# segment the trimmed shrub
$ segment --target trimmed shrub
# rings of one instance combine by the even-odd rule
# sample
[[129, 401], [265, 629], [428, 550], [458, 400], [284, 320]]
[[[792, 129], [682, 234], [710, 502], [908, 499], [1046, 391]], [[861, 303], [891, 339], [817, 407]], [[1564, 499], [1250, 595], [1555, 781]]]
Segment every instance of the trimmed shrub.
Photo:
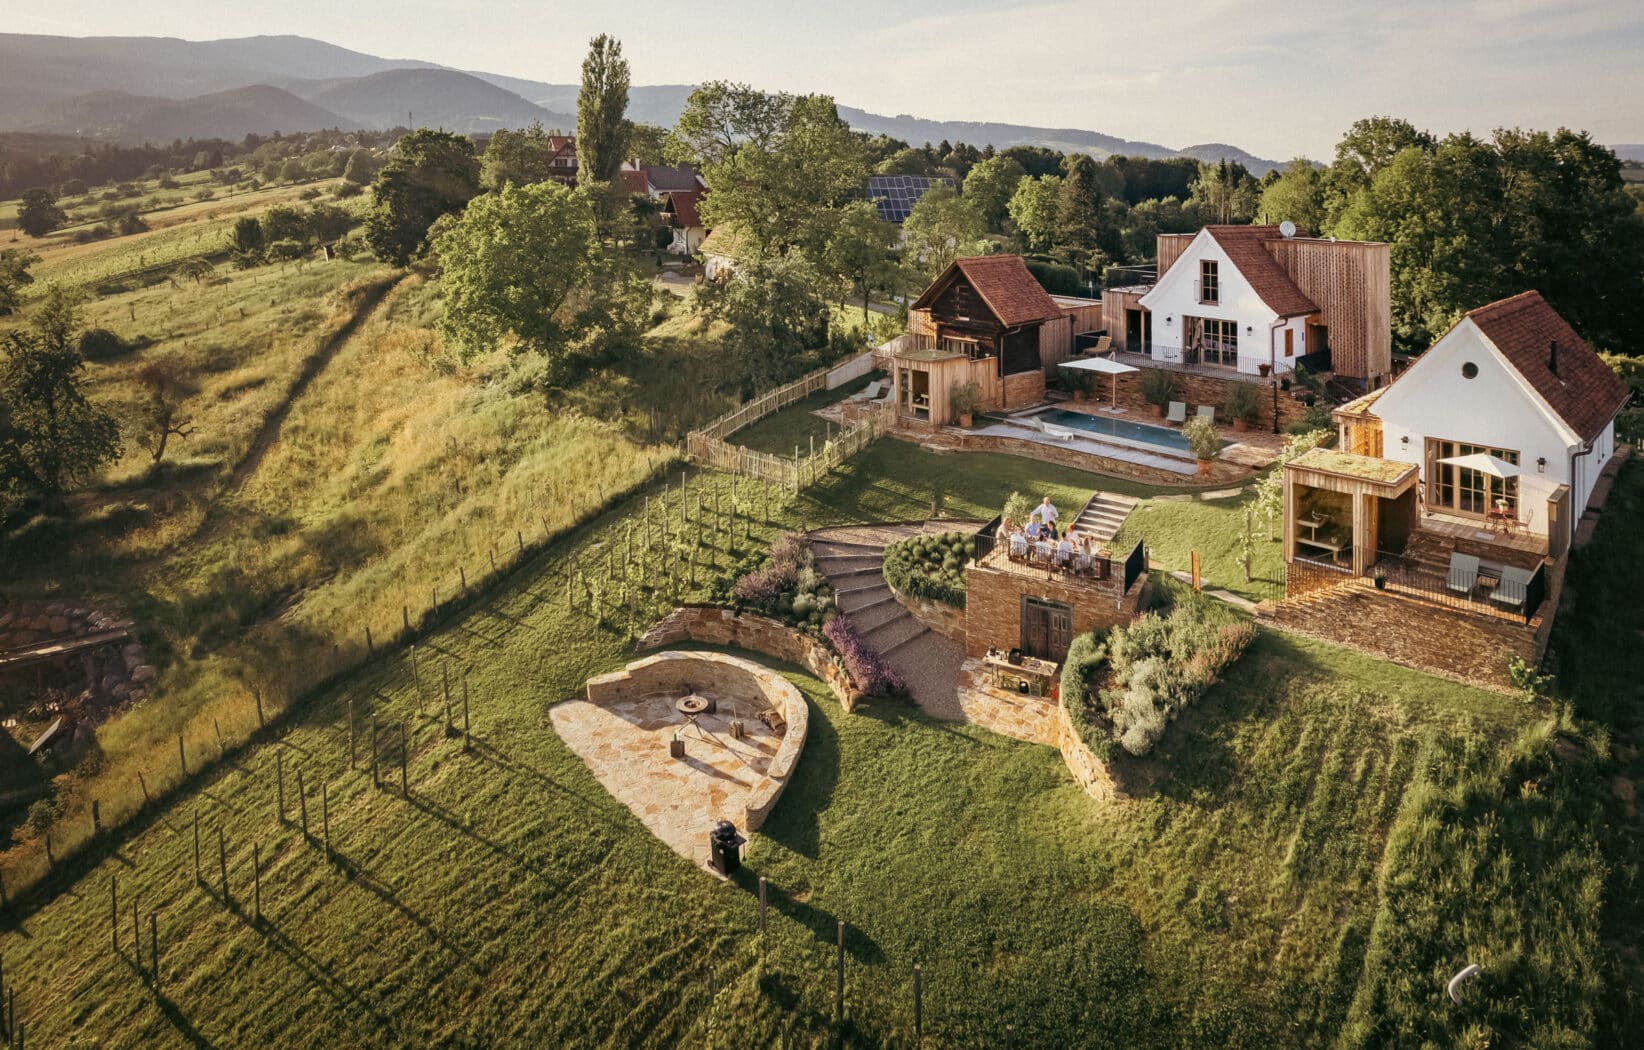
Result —
[[936, 601], [960, 608], [965, 606], [964, 568], [974, 557], [974, 537], [957, 531], [951, 531], [935, 536], [916, 536], [888, 546], [884, 551], [882, 572], [891, 589], [908, 596]]
[[1049, 293], [1076, 296], [1084, 296], [1089, 294], [1089, 290], [1081, 279], [1077, 270], [1069, 266], [1030, 258], [1023, 261], [1029, 271]]
[[787, 531], [774, 541], [764, 564], [741, 575], [730, 588], [729, 597], [735, 609], [756, 611], [813, 635], [818, 634], [828, 618], [834, 614], [835, 602], [831, 587], [814, 566], [814, 559], [804, 535]]
[[1194, 417], [1183, 426], [1183, 433], [1194, 456], [1201, 461], [1212, 460], [1218, 455], [1221, 449], [1221, 442], [1214, 426], [1209, 420], [1201, 417]]

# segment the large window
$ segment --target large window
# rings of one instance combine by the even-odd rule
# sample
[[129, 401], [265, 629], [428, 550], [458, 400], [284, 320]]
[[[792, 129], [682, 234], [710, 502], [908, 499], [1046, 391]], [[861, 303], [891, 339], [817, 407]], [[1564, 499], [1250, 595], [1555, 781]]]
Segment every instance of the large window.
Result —
[[1237, 323], [1233, 321], [1214, 319], [1202, 319], [1202, 347], [1201, 358], [1205, 363], [1236, 368], [1238, 354], [1237, 331]]
[[1214, 260], [1201, 260], [1200, 292], [1199, 299], [1200, 303], [1213, 304], [1219, 303], [1219, 284], [1218, 263]]
[[985, 348], [978, 339], [948, 335], [943, 335], [941, 342], [941, 349], [944, 353], [961, 354], [969, 357], [974, 360], [987, 355], [990, 348]]
[[1519, 504], [1519, 481], [1517, 477], [1499, 478], [1487, 473], [1442, 462], [1442, 460], [1483, 453], [1517, 466], [1519, 462], [1518, 451], [1443, 440], [1428, 440], [1427, 503], [1431, 507], [1469, 515], [1484, 516], [1493, 510], [1500, 510], [1517, 519]]

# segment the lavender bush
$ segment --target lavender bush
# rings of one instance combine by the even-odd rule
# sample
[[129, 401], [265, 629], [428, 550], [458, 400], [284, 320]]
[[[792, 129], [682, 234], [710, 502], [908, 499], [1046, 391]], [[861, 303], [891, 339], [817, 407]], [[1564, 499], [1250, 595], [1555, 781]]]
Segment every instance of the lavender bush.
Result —
[[875, 651], [864, 641], [848, 615], [839, 613], [828, 619], [824, 627], [824, 634], [842, 658], [846, 671], [855, 685], [866, 694], [877, 695], [906, 692], [906, 684], [897, 672]]

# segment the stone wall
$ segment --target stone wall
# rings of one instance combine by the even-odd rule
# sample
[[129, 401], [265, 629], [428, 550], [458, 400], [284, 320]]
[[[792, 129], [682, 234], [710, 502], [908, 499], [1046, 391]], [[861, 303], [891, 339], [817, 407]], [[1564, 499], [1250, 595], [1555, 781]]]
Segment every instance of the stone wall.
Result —
[[1056, 744], [1072, 776], [1091, 798], [1104, 801], [1122, 797], [1123, 793], [1112, 777], [1105, 763], [1093, 753], [1081, 738], [1064, 705], [1057, 703], [1055, 718]]
[[[1507, 693], [1515, 692], [1506, 670], [1510, 653], [1537, 664], [1545, 648], [1551, 615], [1535, 625], [1465, 611], [1374, 588], [1369, 578], [1356, 578], [1257, 610], [1265, 622], [1292, 632], [1361, 651], [1409, 667], [1471, 685]], [[1556, 593], [1544, 608], [1556, 609]]]
[[829, 687], [846, 711], [852, 711], [862, 695], [835, 660], [834, 653], [826, 644], [772, 619], [713, 606], [687, 605], [677, 609], [651, 628], [637, 643], [641, 649], [658, 648], [688, 640], [747, 649], [804, 667]]
[[[1227, 379], [1164, 368], [1174, 375], [1179, 386], [1175, 399], [1187, 404], [1190, 418], [1198, 405], [1216, 406], [1219, 418], [1223, 418], [1221, 407], [1229, 385], [1236, 383], [1252, 386], [1258, 393], [1261, 409], [1256, 427], [1270, 429], [1273, 409], [1273, 380], [1252, 383], [1247, 380]], [[1145, 418], [1152, 417], [1153, 407], [1141, 395], [1141, 378], [1149, 368], [1139, 372], [1121, 374], [1117, 378], [1117, 400], [1120, 405], [1138, 412]], [[1278, 391], [1279, 426], [1284, 429], [1304, 416], [1306, 407], [1300, 397], [1306, 392], [1294, 384], [1291, 391]], [[1107, 402], [1112, 396], [1113, 379], [1103, 375], [1091, 397], [1095, 400]]]
[[[15, 652], [50, 643], [66, 643], [93, 636], [107, 636], [108, 642], [72, 652], [49, 660], [48, 684], [62, 688], [81, 703], [81, 711], [98, 721], [122, 705], [138, 702], [146, 696], [157, 676], [156, 668], [147, 663], [144, 648], [129, 635], [134, 623], [109, 612], [60, 601], [22, 600], [0, 607], [0, 652]], [[41, 664], [32, 662], [17, 670], [32, 687]]]
[[887, 580], [886, 585], [898, 603], [923, 625], [951, 640], [963, 645], [965, 639], [966, 610], [940, 602], [911, 596], [897, 590]]
[[701, 689], [713, 694], [764, 703], [780, 714], [785, 724], [781, 740], [762, 778], [751, 787], [744, 814], [744, 828], [750, 832], [758, 830], [778, 802], [796, 766], [808, 734], [808, 708], [801, 692], [777, 672], [734, 656], [710, 652], [665, 652], [633, 662], [621, 671], [590, 678], [585, 685], [589, 702], [604, 705], [662, 692], [683, 694]]
[[1003, 377], [1004, 401], [1004, 409], [1011, 410], [1027, 407], [1041, 403], [1045, 400], [1045, 373], [1041, 370], [1037, 369]]
[[1020, 645], [1022, 598], [1029, 597], [1070, 605], [1073, 610], [1073, 631], [1075, 635], [1132, 621], [1147, 582], [1145, 572], [1132, 586], [1128, 594], [1122, 593], [1122, 565], [1115, 563], [1113, 576], [1106, 580], [1066, 576], [1041, 570], [1006, 569], [975, 563], [966, 572], [965, 649], [968, 656], [983, 657], [990, 647], [1009, 649]]

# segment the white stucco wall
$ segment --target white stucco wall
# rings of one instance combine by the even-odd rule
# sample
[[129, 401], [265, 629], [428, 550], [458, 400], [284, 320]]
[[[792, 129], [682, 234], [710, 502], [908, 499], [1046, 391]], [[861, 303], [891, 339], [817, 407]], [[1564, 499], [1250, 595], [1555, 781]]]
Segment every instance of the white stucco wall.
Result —
[[[1571, 523], [1578, 518], [1592, 487], [1598, 466], [1582, 462], [1597, 458], [1598, 452], [1571, 462], [1573, 434], [1545, 408], [1539, 396], [1489, 344], [1471, 321], [1465, 320], [1425, 353], [1375, 403], [1372, 410], [1383, 422], [1383, 458], [1414, 464], [1425, 474], [1426, 439], [1431, 438], [1518, 451], [1520, 470], [1520, 518], [1533, 533], [1547, 535], [1547, 500], [1560, 484], [1571, 485]], [[1461, 369], [1468, 361], [1478, 366], [1477, 376], [1466, 379]], [[1547, 460], [1544, 470], [1536, 465], [1540, 458]]]
[[[1262, 365], [1272, 365], [1276, 373], [1292, 370], [1295, 359], [1307, 353], [1305, 318], [1290, 318], [1280, 325], [1278, 315], [1260, 298], [1209, 233], [1202, 230], [1156, 285], [1138, 301], [1151, 312], [1152, 358], [1158, 362], [1179, 363], [1183, 360], [1184, 316], [1236, 321], [1238, 328], [1238, 372], [1258, 374]], [[1197, 293], [1201, 260], [1217, 260], [1220, 291], [1218, 304], [1200, 304]], [[1284, 355], [1283, 333], [1287, 327], [1294, 332], [1294, 355], [1288, 359]]]

